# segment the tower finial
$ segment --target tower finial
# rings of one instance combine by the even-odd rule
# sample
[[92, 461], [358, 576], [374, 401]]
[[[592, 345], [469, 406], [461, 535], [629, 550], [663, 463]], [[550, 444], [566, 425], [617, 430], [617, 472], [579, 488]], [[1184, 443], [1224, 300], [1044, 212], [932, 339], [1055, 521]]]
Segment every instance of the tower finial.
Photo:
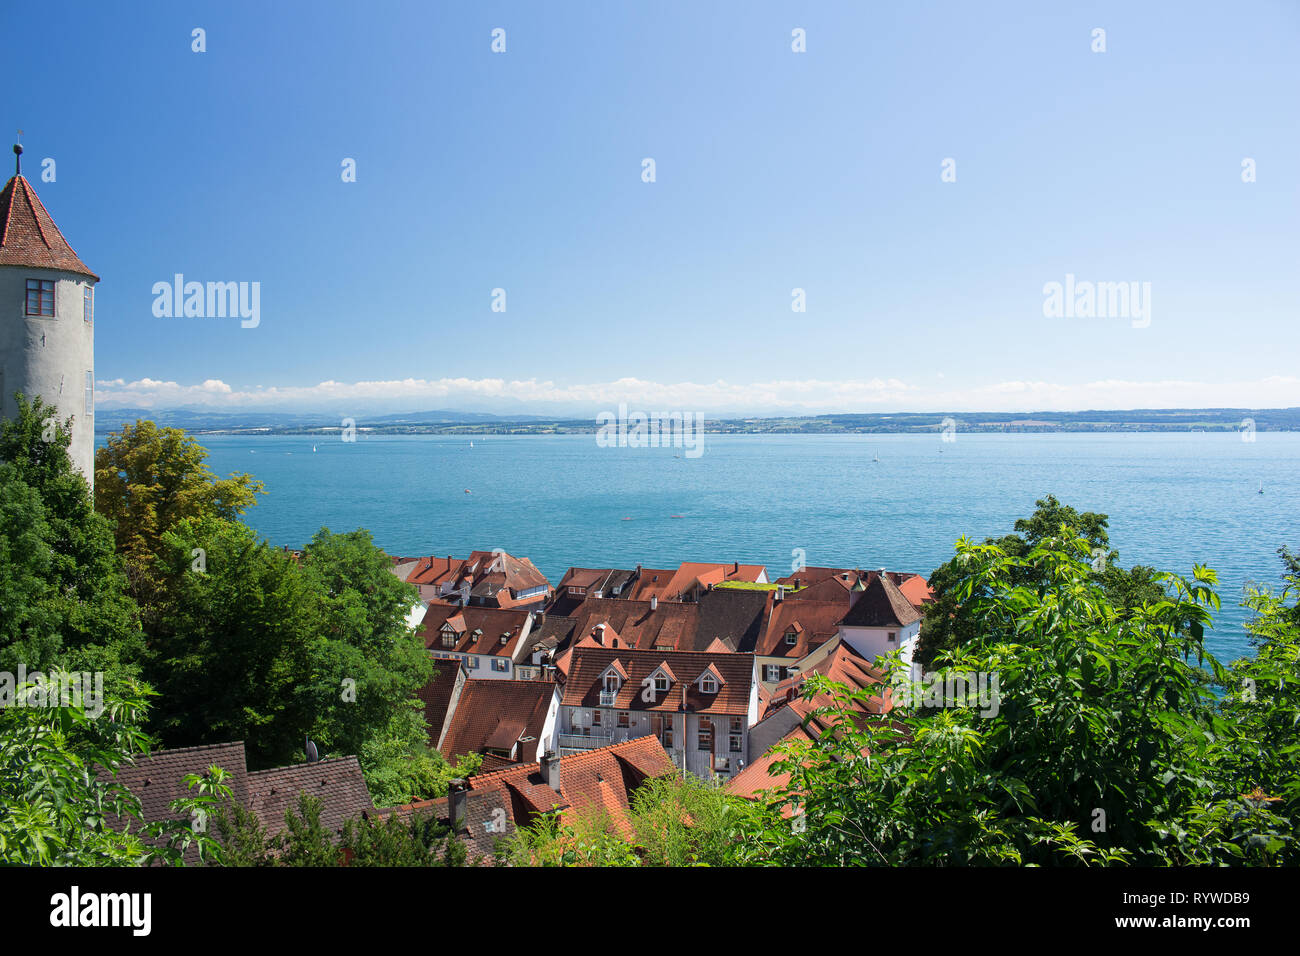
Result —
[[21, 143], [21, 136], [23, 131], [19, 128], [18, 132], [18, 142], [14, 143], [13, 150], [15, 157], [15, 176], [21, 176], [21, 155], [23, 151]]

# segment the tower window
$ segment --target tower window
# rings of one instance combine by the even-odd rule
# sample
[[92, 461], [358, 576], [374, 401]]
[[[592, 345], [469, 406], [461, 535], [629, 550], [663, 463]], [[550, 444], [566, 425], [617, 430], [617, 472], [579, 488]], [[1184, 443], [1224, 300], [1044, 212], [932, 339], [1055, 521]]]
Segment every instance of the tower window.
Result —
[[54, 282], [50, 280], [26, 279], [26, 315], [55, 317], [54, 301]]
[[94, 294], [93, 287], [88, 283], [83, 290], [83, 318], [86, 323], [93, 323], [94, 303]]
[[85, 374], [85, 414], [88, 418], [93, 416], [94, 412], [94, 390], [93, 371], [89, 370]]

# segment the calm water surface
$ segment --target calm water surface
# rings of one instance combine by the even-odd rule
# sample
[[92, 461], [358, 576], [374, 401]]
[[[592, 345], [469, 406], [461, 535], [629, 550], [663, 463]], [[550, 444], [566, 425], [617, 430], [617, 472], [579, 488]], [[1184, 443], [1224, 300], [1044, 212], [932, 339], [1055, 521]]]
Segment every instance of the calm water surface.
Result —
[[960, 434], [949, 444], [934, 436], [705, 436], [705, 453], [691, 460], [678, 449], [599, 448], [593, 435], [465, 438], [436, 436], [332, 438], [202, 436], [214, 472], [248, 471], [265, 482], [267, 493], [246, 520], [272, 543], [300, 546], [322, 525], [336, 531], [366, 527], [389, 553], [462, 555], [473, 549], [501, 548], [532, 559], [554, 584], [570, 565], [674, 567], [685, 559], [763, 563], [773, 578], [789, 572], [797, 548], [806, 552], [806, 564], [928, 572], [951, 556], [956, 538], [1001, 535], [1048, 493], [1079, 509], [1108, 513], [1111, 538], [1123, 565], [1141, 563], [1188, 574], [1196, 561], [1219, 571], [1224, 608], [1209, 642], [1214, 654], [1229, 659], [1249, 650], [1240, 595], [1247, 581], [1280, 584], [1279, 546], [1300, 547], [1300, 434], [1260, 432], [1252, 444], [1233, 434]]

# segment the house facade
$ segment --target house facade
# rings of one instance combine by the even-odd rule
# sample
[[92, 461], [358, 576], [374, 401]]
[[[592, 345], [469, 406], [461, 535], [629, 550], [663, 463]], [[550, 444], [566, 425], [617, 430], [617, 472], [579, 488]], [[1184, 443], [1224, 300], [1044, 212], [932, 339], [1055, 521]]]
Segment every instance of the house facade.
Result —
[[758, 684], [753, 653], [707, 653], [643, 650], [610, 646], [579, 646], [574, 647], [556, 724], [556, 747], [561, 757], [646, 736], [654, 736], [677, 767], [703, 778], [727, 778], [743, 769], [747, 756], [749, 729], [758, 719]]

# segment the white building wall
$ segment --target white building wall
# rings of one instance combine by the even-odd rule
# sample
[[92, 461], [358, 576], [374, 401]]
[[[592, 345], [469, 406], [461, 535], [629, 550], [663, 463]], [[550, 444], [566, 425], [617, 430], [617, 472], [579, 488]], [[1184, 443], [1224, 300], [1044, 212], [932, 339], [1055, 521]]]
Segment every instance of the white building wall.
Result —
[[[37, 395], [58, 409], [58, 419], [73, 417], [72, 440], [69, 450], [73, 462], [94, 489], [94, 428], [93, 399], [87, 408], [84, 388], [88, 371], [93, 382], [94, 360], [94, 328], [83, 319], [83, 291], [95, 283], [90, 277], [71, 272], [23, 266], [0, 266], [0, 412], [6, 419], [15, 417], [18, 409], [12, 394], [20, 390], [29, 399]], [[53, 317], [25, 316], [26, 279], [55, 281], [55, 313]]]
[[[903, 659], [910, 667], [920, 631], [920, 620], [901, 628], [869, 628], [840, 626], [839, 633], [841, 640], [870, 661], [899, 649], [903, 650]], [[889, 641], [888, 636], [891, 631], [897, 636], [894, 642]]]

